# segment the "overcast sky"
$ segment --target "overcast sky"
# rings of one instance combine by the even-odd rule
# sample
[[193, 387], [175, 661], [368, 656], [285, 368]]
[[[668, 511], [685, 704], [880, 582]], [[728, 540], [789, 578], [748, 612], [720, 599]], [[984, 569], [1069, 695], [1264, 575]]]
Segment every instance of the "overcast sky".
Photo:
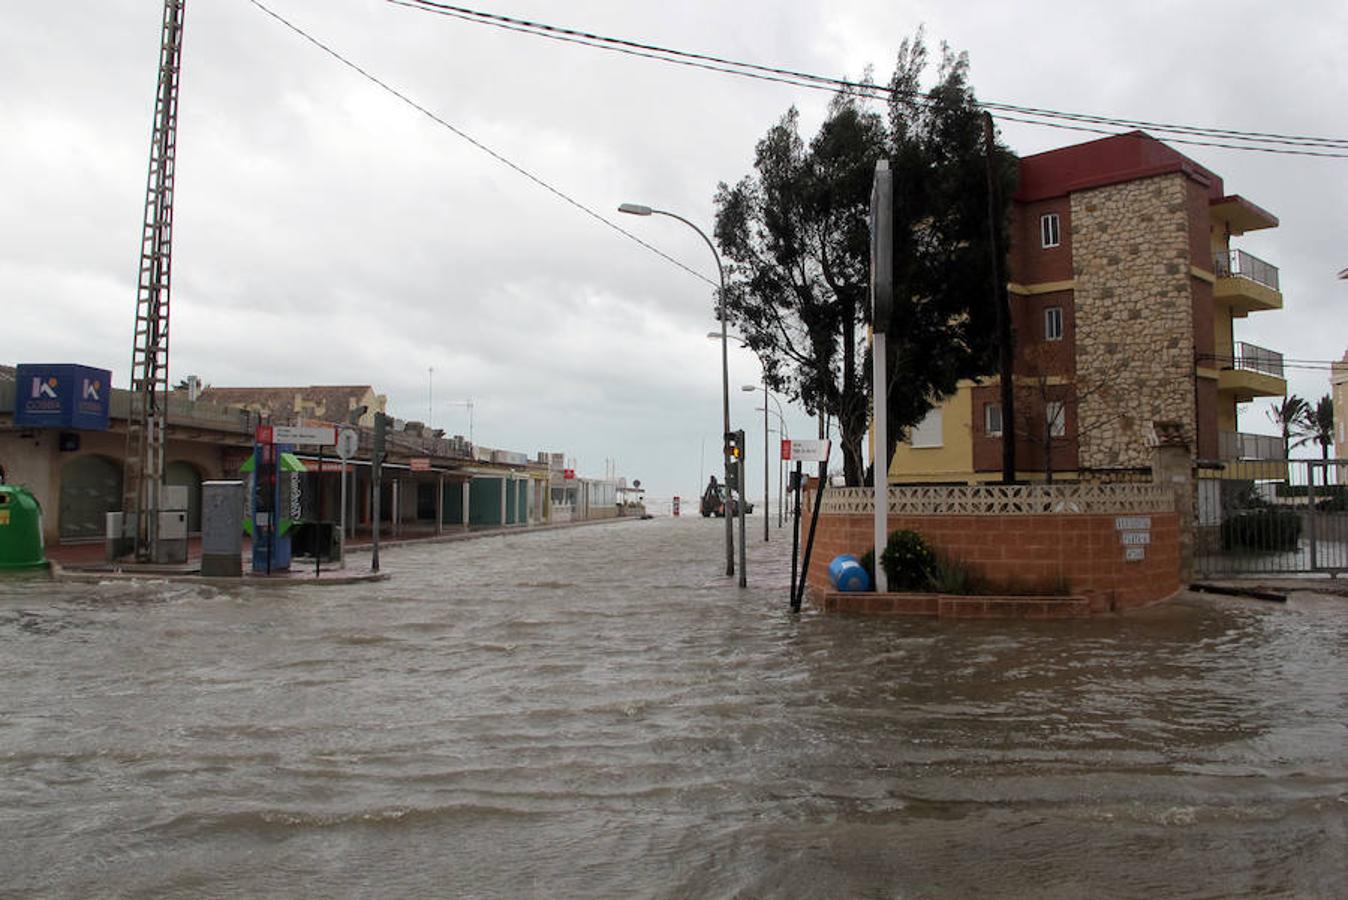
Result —
[[[467, 436], [469, 399], [478, 444], [530, 453], [564, 451], [585, 475], [604, 475], [608, 459], [659, 497], [693, 496], [719, 459], [720, 370], [710, 287], [551, 194], [338, 63], [245, 0], [188, 0], [182, 82], [174, 243], [171, 377], [196, 374], [212, 385], [368, 383], [389, 396], [393, 415], [431, 424]], [[681, 49], [833, 76], [857, 77], [869, 63], [885, 79], [901, 40], [923, 23], [931, 40], [970, 52], [973, 84], [983, 100], [1244, 130], [1346, 137], [1348, 3], [1056, 3], [754, 0], [681, 2], [482, 0], [475, 8]], [[548, 41], [369, 0], [264, 0], [273, 9], [511, 161], [714, 280], [715, 264], [696, 234], [670, 219], [618, 216], [616, 205], [629, 200], [675, 211], [711, 230], [715, 186], [748, 173], [756, 140], [794, 103], [807, 136], [816, 129], [828, 95]], [[0, 47], [0, 362], [78, 362], [112, 369], [117, 386], [127, 383], [162, 5], [158, 0], [102, 0], [98, 2], [5, 4]], [[1343, 357], [1348, 283], [1334, 278], [1348, 263], [1348, 162], [1175, 145], [1282, 220], [1280, 228], [1239, 238], [1238, 246], [1280, 267], [1286, 308], [1239, 322], [1237, 337], [1303, 360]], [[760, 379], [753, 356], [731, 350], [732, 421], [752, 434], [750, 472], [760, 472], [761, 398], [738, 389]], [[1005, 123], [1002, 136], [1021, 155], [1090, 139], [1074, 132]], [[1290, 369], [1289, 389], [1314, 399], [1329, 391], [1327, 372]], [[1272, 432], [1261, 407], [1249, 406], [1241, 429]], [[813, 426], [797, 410], [787, 425], [795, 436], [811, 436]]]

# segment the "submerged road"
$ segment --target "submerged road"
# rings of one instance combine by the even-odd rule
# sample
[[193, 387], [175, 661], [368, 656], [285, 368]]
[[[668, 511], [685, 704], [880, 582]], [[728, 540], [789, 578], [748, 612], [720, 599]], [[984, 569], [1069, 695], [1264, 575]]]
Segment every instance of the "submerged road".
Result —
[[724, 577], [721, 522], [684, 517], [385, 550], [389, 582], [341, 587], [215, 588], [150, 582], [83, 585], [0, 580], [0, 897], [508, 897], [1343, 896], [1348, 868], [1348, 600], [1296, 593], [1287, 606], [1226, 598], [1189, 598], [1137, 613], [1086, 621], [978, 623], [791, 615], [787, 609], [789, 542], [774, 526], [769, 545], [750, 520], [749, 590]]

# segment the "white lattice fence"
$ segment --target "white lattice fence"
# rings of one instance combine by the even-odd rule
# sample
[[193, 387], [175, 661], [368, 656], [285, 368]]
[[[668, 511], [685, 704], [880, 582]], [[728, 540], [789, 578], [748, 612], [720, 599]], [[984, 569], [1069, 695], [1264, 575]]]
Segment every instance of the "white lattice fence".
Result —
[[[1174, 494], [1168, 489], [1157, 484], [1111, 484], [995, 485], [961, 486], [890, 486], [888, 493], [888, 512], [889, 516], [1095, 514], [1140, 514], [1174, 512]], [[873, 514], [873, 491], [869, 488], [827, 488], [820, 514]]]

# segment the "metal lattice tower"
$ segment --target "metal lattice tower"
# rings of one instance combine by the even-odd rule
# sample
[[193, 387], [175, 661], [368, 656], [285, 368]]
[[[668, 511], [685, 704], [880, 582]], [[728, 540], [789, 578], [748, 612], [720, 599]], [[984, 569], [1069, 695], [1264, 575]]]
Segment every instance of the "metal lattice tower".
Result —
[[124, 483], [124, 504], [128, 537], [134, 536], [135, 556], [142, 561], [151, 560], [158, 537], [158, 516], [164, 473], [164, 446], [168, 389], [170, 288], [175, 154], [183, 21], [186, 0], [165, 0], [160, 62], [147, 185], [130, 387], [130, 408], [127, 420], [128, 447]]

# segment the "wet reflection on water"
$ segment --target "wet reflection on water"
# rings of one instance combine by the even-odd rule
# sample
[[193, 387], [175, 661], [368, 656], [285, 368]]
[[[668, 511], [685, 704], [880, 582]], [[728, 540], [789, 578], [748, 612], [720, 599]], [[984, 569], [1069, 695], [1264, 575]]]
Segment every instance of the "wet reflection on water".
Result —
[[1192, 599], [1124, 616], [1082, 622], [946, 623], [789, 615], [785, 604], [789, 542], [750, 527], [750, 589], [742, 592], [720, 574], [721, 523], [694, 518], [617, 524], [386, 551], [392, 582], [343, 588], [217, 589], [160, 583], [87, 586], [0, 582], [0, 891], [78, 895], [806, 896], [1038, 895], [1336, 895], [1348, 884], [1348, 601], [1297, 594], [1287, 607], [1228, 599]]

